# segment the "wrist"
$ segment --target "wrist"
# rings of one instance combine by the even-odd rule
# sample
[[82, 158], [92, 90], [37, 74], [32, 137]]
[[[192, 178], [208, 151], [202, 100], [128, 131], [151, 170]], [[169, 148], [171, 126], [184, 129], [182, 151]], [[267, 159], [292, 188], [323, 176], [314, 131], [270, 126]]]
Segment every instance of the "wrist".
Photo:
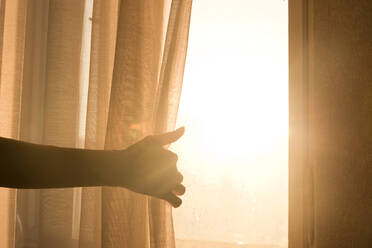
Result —
[[103, 151], [105, 152], [103, 161], [100, 167], [100, 179], [102, 186], [125, 186], [125, 184], [128, 180], [128, 161], [126, 154], [126, 150], [111, 150], [109, 151]]

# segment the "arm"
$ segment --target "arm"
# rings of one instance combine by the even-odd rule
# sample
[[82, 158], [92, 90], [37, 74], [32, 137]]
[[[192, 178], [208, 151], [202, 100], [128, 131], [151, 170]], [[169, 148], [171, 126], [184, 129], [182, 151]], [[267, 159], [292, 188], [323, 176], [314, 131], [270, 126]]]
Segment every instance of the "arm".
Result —
[[183, 177], [178, 171], [176, 165], [178, 156], [162, 147], [179, 139], [184, 134], [184, 128], [172, 132], [155, 136], [149, 136], [124, 150], [111, 151], [101, 150], [93, 150], [66, 148], [33, 144], [4, 138], [0, 138], [0, 187], [21, 188], [53, 188], [99, 186], [117, 186], [124, 187], [136, 192], [153, 196], [167, 200], [174, 206], [180, 206], [181, 200], [176, 196], [184, 193], [185, 189], [181, 182]]
[[38, 145], [4, 138], [0, 138], [0, 186], [12, 188], [54, 188], [69, 187], [92, 186], [103, 186], [104, 182], [103, 176], [105, 171], [104, 169], [107, 165], [115, 152], [113, 151], [88, 150], [68, 148], [64, 148], [52, 146]]

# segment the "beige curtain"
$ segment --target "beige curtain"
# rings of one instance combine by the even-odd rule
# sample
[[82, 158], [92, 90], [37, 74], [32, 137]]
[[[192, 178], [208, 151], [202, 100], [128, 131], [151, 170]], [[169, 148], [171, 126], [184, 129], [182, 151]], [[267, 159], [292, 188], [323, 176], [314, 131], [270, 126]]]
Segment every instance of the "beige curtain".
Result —
[[[84, 147], [92, 149], [122, 149], [148, 134], [162, 132], [174, 128], [181, 89], [186, 52], [191, 8], [191, 0], [14, 0], [0, 0], [0, 136], [47, 144], [70, 147]], [[0, 247], [131, 247], [175, 247], [171, 208], [167, 203], [119, 188], [99, 187], [40, 190], [18, 190], [0, 189]]]
[[335, 247], [339, 248], [360, 247], [371, 247], [372, 241], [372, 124], [372, 30], [371, 26], [372, 14], [372, 0], [348, 1], [315, 0], [289, 0], [289, 59], [290, 63], [289, 84], [290, 105], [289, 174], [289, 247]]

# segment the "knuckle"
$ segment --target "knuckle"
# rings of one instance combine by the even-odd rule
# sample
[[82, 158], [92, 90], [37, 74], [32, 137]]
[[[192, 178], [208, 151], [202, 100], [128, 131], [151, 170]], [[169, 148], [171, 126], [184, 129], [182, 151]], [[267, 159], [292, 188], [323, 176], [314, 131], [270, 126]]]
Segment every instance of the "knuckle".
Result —
[[177, 172], [176, 180], [178, 183], [182, 182], [184, 177], [183, 176], [181, 173]]
[[178, 160], [178, 155], [170, 151], [169, 152], [168, 154], [170, 155], [168, 155], [171, 161], [173, 162], [177, 162]]

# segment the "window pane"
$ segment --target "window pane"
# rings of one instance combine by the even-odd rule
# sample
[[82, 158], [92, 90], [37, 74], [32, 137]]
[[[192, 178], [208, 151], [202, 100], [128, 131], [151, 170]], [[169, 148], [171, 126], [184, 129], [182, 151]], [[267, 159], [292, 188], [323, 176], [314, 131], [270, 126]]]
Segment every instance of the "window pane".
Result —
[[286, 247], [288, 228], [288, 154], [288, 48], [288, 6], [285, 0], [204, 0], [194, 2], [193, 7], [188, 54], [182, 95], [177, 126], [186, 126], [186, 135], [171, 148], [180, 155], [179, 166], [185, 177], [185, 185], [189, 188], [181, 208], [174, 210], [175, 226], [178, 248], [189, 247], [231, 247], [227, 244], [247, 244], [240, 247], [256, 247], [253, 245], [269, 245], [266, 247]]

